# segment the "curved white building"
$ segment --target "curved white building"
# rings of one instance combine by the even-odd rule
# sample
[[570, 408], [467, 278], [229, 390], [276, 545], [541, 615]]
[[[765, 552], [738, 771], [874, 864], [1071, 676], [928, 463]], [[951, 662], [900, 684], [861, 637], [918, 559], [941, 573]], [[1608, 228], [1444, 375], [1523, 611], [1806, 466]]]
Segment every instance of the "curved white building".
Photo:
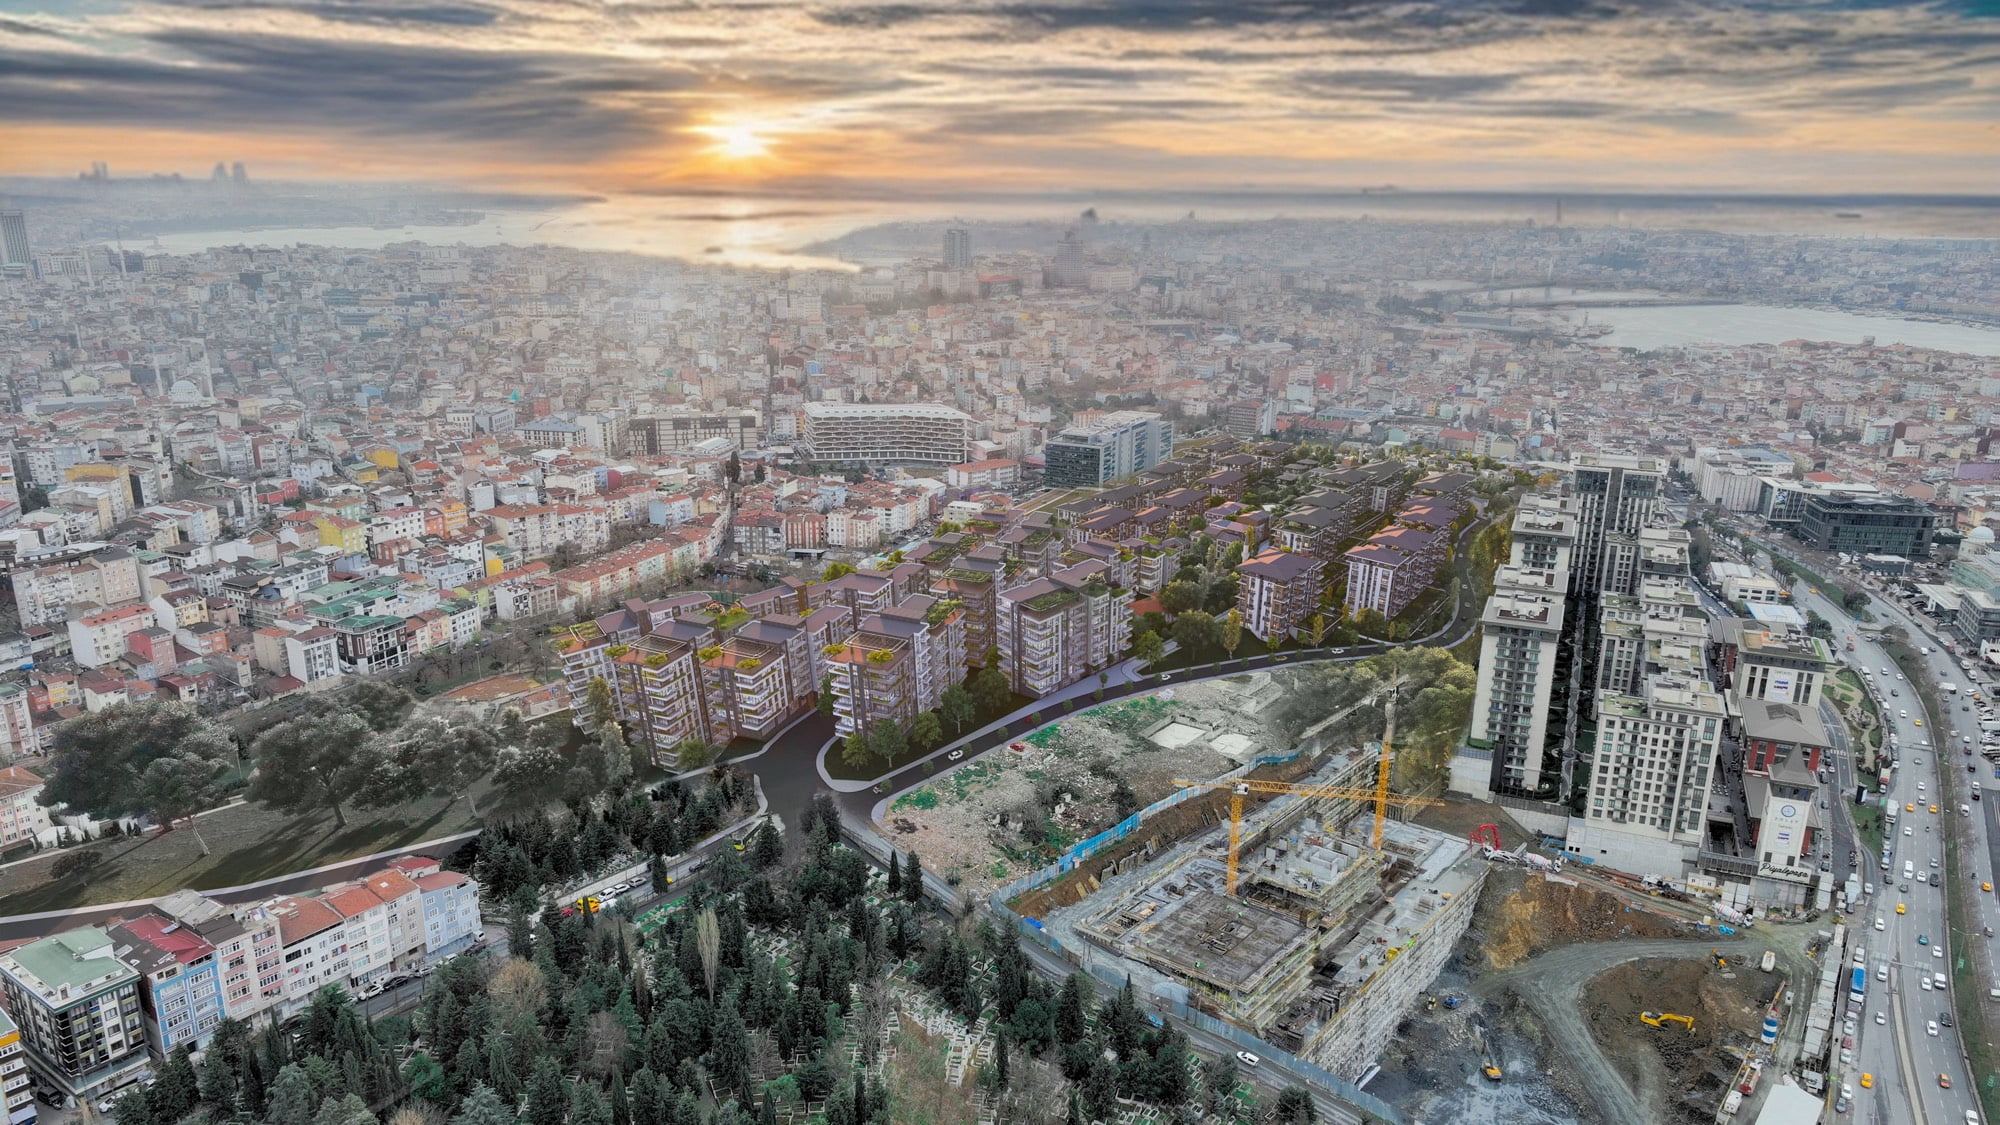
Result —
[[817, 402], [802, 407], [802, 429], [797, 451], [802, 459], [825, 464], [867, 463], [872, 464], [917, 462], [954, 465], [966, 462], [972, 419], [959, 410], [939, 404], [854, 404]]

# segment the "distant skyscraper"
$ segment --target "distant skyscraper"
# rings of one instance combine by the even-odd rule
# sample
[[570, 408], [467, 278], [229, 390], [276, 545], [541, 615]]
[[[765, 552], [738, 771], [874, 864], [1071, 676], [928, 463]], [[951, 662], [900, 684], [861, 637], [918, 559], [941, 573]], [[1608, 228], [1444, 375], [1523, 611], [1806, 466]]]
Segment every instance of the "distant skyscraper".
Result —
[[944, 268], [958, 270], [971, 269], [973, 262], [969, 231], [964, 228], [947, 228], [944, 233], [942, 258]]
[[247, 168], [243, 161], [235, 161], [232, 166], [232, 178], [234, 182], [239, 185], [247, 184]]
[[27, 267], [31, 260], [31, 252], [23, 210], [0, 210], [0, 267]]
[[211, 176], [211, 181], [215, 183], [224, 183], [228, 182], [228, 173], [225, 164], [219, 160], [214, 166]]
[[1073, 228], [1066, 232], [1056, 249], [1050, 280], [1054, 286], [1082, 286], [1088, 282], [1088, 270], [1084, 257], [1084, 244], [1078, 231]]

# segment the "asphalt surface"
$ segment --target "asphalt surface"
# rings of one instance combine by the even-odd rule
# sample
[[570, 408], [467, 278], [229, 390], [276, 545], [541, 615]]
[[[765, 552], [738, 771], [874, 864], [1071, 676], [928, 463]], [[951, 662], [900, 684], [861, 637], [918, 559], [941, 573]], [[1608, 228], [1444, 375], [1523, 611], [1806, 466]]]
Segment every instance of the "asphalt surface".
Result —
[[[1965, 758], [1959, 734], [1976, 730], [1976, 718], [1956, 710], [1939, 720], [1927, 714], [1918, 692], [1873, 637], [1884, 623], [1904, 624], [1914, 644], [1937, 648], [1909, 618], [1877, 597], [1869, 608], [1877, 623], [1864, 626], [1802, 579], [1793, 592], [1795, 603], [1835, 625], [1835, 656], [1856, 670], [1875, 697], [1898, 765], [1886, 790], [1897, 812], [1897, 825], [1883, 835], [1890, 852], [1889, 869], [1882, 870], [1880, 856], [1856, 856], [1864, 882], [1874, 882], [1876, 890], [1849, 919], [1866, 954], [1867, 986], [1862, 1004], [1848, 1007], [1857, 1025], [1855, 1065], [1837, 1081], [1853, 1088], [1853, 1119], [1887, 1125], [1964, 1125], [1966, 1110], [1977, 1108], [1971, 1075], [1955, 1028], [1942, 1026], [1950, 1008], [1953, 964], [1966, 942], [1987, 939], [1949, 932], [1946, 896], [1950, 874], [1944, 855], [1948, 833], [1972, 832], [1979, 838], [1973, 853], [1986, 857], [1973, 864], [1984, 879], [1992, 877], [1992, 811], [1981, 801], [1982, 817], [1959, 817], [1957, 807], [1965, 802], [1966, 763], [1990, 769], [1983, 758]], [[1938, 652], [1929, 671], [1940, 682], [1964, 683], [1964, 673]], [[2000, 923], [1991, 895], [1984, 895], [1979, 913], [1991, 923]], [[1924, 982], [1938, 973], [1946, 975], [1947, 991], [1926, 990]], [[1851, 773], [1843, 790], [1828, 799], [1852, 801]], [[1826, 560], [1806, 557], [1808, 564], [1825, 574], [1832, 566]], [[1940, 887], [1927, 885], [1933, 869], [1940, 873]], [[1860, 1075], [1869, 1074], [1873, 1088], [1861, 1088]], [[1914, 878], [1903, 878], [1904, 862], [1910, 862]], [[1854, 652], [1845, 651], [1849, 634], [1855, 638]], [[1941, 1074], [1953, 1083], [1949, 1090], [1940, 1085]], [[1941, 696], [1956, 703], [1962, 696]]]

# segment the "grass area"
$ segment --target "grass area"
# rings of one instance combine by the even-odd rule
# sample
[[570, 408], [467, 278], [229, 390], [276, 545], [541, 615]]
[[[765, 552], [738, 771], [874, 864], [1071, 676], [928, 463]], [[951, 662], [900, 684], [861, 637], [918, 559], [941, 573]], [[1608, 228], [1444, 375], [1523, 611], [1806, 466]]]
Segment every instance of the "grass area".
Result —
[[1855, 808], [1853, 818], [1857, 835], [1865, 846], [1862, 850], [1864, 858], [1873, 857], [1880, 854], [1883, 837], [1882, 810], [1877, 804], [1871, 804]]
[[347, 810], [348, 825], [339, 827], [330, 811], [297, 818], [248, 803], [231, 806], [199, 818], [200, 834], [212, 851], [203, 857], [195, 832], [184, 824], [171, 831], [138, 838], [123, 837], [87, 846], [106, 856], [85, 885], [73, 877], [55, 881], [50, 872], [57, 859], [78, 849], [51, 850], [28, 862], [0, 870], [0, 914], [31, 913], [161, 896], [184, 887], [203, 890], [247, 884], [479, 827], [465, 800], [415, 802], [400, 809], [369, 813]]

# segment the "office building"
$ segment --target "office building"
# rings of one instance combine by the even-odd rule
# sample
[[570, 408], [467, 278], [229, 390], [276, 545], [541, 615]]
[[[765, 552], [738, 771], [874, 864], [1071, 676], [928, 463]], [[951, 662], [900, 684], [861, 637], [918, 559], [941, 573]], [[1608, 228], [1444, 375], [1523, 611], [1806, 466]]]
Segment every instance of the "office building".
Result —
[[958, 410], [938, 404], [860, 404], [817, 402], [804, 405], [798, 455], [801, 460], [823, 465], [923, 463], [953, 465], [966, 462], [972, 419]]
[[1898, 496], [1826, 493], [1806, 496], [1801, 518], [1792, 533], [1818, 550], [1837, 553], [1894, 555], [1910, 559], [1928, 559], [1937, 513], [1924, 502]]
[[1052, 486], [1074, 488], [1097, 488], [1140, 473], [1172, 458], [1174, 425], [1157, 413], [1141, 411], [1115, 411], [1093, 423], [1067, 427], [1044, 445], [1045, 481]]
[[92, 1100], [133, 1081], [147, 1066], [147, 1043], [141, 1006], [139, 974], [116, 957], [112, 937], [101, 927], [87, 926], [36, 940], [0, 956], [0, 1003], [18, 1026], [27, 1049], [29, 1070], [48, 1088], [80, 1100]]
[[1049, 284], [1054, 287], [1082, 287], [1088, 285], [1089, 269], [1085, 258], [1084, 245], [1080, 232], [1074, 228], [1067, 230], [1056, 248], [1049, 274]]
[[1562, 670], [1558, 652], [1564, 624], [1567, 576], [1563, 571], [1499, 566], [1483, 615], [1475, 698], [1465, 763], [1454, 761], [1454, 787], [1484, 797], [1494, 792], [1515, 795], [1553, 795], [1556, 778], [1550, 775], [1550, 752], [1560, 755], [1560, 731], [1556, 747], [1549, 746], [1548, 723], [1556, 682]]
[[32, 262], [32, 254], [23, 210], [16, 209], [0, 210], [0, 268], [15, 274], [25, 273]]
[[956, 270], [971, 269], [973, 262], [969, 229], [961, 228], [947, 228], [944, 232], [941, 258], [944, 268]]

